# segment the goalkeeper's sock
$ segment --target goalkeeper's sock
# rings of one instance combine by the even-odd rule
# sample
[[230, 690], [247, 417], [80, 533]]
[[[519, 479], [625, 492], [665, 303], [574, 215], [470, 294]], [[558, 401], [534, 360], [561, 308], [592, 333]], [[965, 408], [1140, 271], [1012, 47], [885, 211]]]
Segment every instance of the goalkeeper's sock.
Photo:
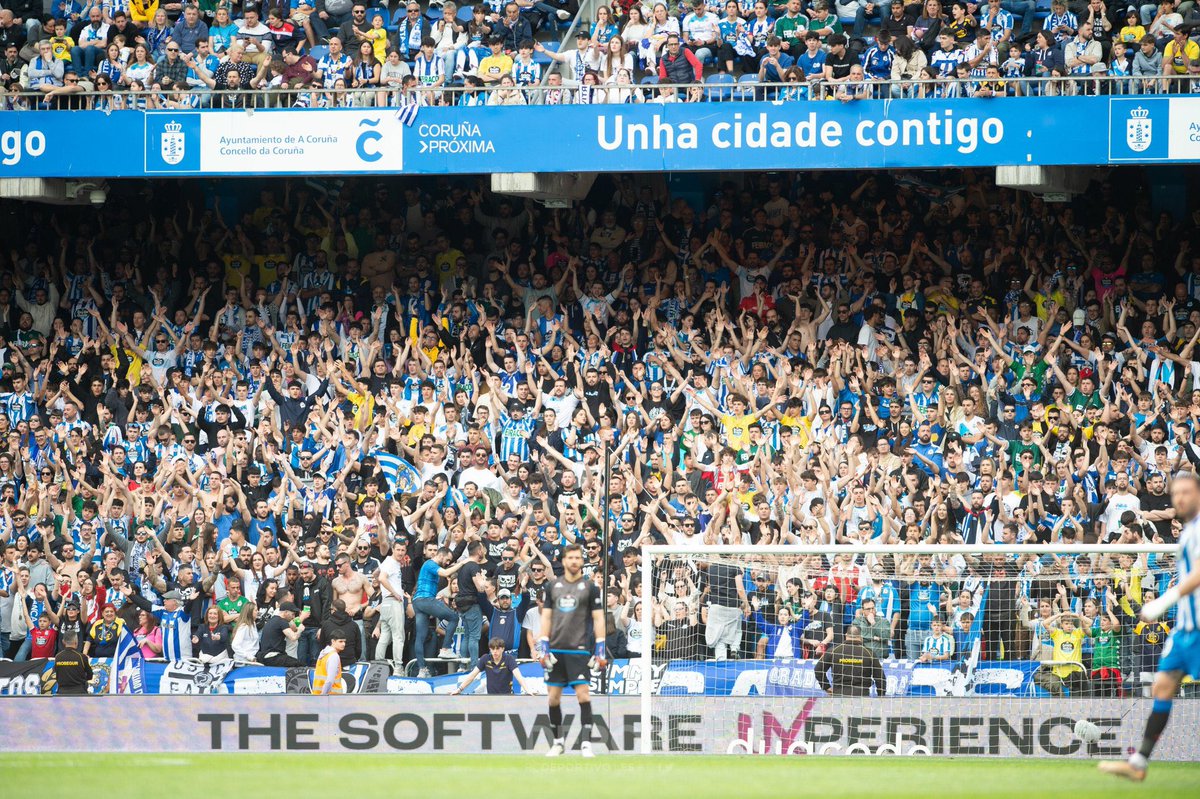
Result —
[[1152, 706], [1152, 712], [1148, 719], [1142, 743], [1137, 754], [1130, 758], [1130, 763], [1141, 770], [1145, 769], [1149, 758], [1168, 722], [1171, 710], [1172, 700], [1168, 699], [1154, 699]]
[[581, 740], [586, 741], [590, 741], [593, 722], [593, 715], [591, 701], [580, 701], [579, 703], [581, 722]]
[[560, 705], [550, 705], [549, 710], [549, 717], [552, 731], [555, 743], [563, 741], [562, 728], [563, 713]]

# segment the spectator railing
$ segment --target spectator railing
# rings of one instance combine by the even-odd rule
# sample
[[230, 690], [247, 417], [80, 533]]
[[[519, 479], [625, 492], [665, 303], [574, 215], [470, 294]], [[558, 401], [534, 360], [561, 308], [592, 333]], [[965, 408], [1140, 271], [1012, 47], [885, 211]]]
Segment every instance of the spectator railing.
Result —
[[662, 84], [647, 80], [638, 84], [620, 84], [470, 88], [459, 86], [415, 88], [407, 97], [385, 88], [272, 88], [229, 91], [198, 89], [182, 92], [161, 91], [117, 92], [73, 91], [0, 93], [0, 108], [7, 110], [163, 110], [399, 107], [416, 103], [421, 106], [489, 105], [618, 104], [633, 102], [662, 102], [665, 97], [684, 102], [801, 102], [817, 100], [954, 99], [973, 97], [1010, 97], [1191, 95], [1193, 80], [1188, 78], [1093, 75], [1052, 78], [1013, 78], [992, 83], [983, 79], [833, 81], [815, 80], [804, 83], [762, 83], [750, 80], [685, 84]]

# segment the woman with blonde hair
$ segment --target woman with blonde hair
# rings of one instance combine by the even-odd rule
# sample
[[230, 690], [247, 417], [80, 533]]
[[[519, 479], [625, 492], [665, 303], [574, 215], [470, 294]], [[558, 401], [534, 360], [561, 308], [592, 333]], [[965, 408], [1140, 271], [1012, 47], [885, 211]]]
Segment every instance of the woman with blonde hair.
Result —
[[234, 624], [232, 639], [232, 647], [234, 658], [238, 661], [255, 662], [255, 657], [259, 649], [260, 639], [259, 631], [256, 623], [257, 615], [257, 605], [252, 602], [246, 602]]

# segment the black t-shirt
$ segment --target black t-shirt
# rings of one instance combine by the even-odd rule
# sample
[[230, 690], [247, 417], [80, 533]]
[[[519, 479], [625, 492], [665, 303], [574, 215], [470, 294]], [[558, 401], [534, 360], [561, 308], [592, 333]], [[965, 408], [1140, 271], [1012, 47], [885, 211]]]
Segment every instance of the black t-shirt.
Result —
[[856, 345], [858, 340], [858, 335], [861, 329], [861, 325], [857, 325], [852, 322], [848, 321], [841, 323], [835, 323], [829, 330], [826, 336], [827, 341], [835, 341], [839, 340], [848, 342]]
[[[1142, 512], [1168, 510], [1171, 506], [1171, 500], [1169, 494], [1156, 495], [1151, 492], [1146, 492], [1140, 499]], [[1171, 519], [1162, 519], [1150, 523], [1166, 543], [1174, 543], [1174, 536], [1172, 532]]]
[[849, 51], [843, 51], [842, 55], [838, 56], [831, 53], [827, 55], [825, 65], [831, 69], [831, 74], [834, 79], [839, 79], [846, 78], [850, 73], [851, 67], [858, 63], [857, 59], [850, 55]]
[[892, 35], [893, 40], [900, 36], [908, 36], [908, 28], [914, 24], [914, 20], [909, 14], [904, 13], [899, 21], [889, 14], [881, 23], [881, 29]]
[[461, 611], [478, 604], [479, 594], [474, 583], [475, 576], [480, 574], [483, 570], [480, 564], [470, 561], [457, 572], [458, 588], [456, 599], [457, 608]]
[[737, 592], [737, 582], [742, 579], [742, 569], [733, 565], [721, 563], [714, 563], [709, 566], [706, 575], [708, 589], [708, 604], [728, 607], [740, 607], [742, 603]]
[[291, 624], [277, 614], [269, 618], [264, 625], [260, 635], [260, 647], [256, 659], [262, 661], [266, 655], [271, 653], [280, 654], [286, 654], [286, 639], [283, 631]]
[[515, 595], [519, 594], [518, 585], [518, 581], [520, 568], [515, 564], [511, 564], [507, 566], [502, 565], [497, 568], [495, 574], [497, 590], [507, 589]]
[[502, 535], [500, 539], [496, 540], [486, 538], [482, 541], [487, 550], [487, 570], [489, 574], [494, 573], [500, 564], [503, 551], [508, 548], [509, 540], [507, 536]]

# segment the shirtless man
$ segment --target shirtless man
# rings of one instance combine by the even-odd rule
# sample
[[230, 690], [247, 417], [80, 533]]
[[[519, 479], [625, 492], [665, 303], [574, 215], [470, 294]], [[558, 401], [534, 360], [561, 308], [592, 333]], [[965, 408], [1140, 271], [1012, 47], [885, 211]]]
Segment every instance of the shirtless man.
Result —
[[73, 584], [73, 590], [78, 590], [78, 586], [75, 582], [76, 576], [81, 569], [92, 562], [96, 543], [93, 538], [90, 548], [77, 555], [75, 545], [69, 541], [63, 544], [61, 550], [61, 557], [56, 557], [51, 550], [48, 539], [43, 537], [43, 544], [46, 561], [56, 573], [60, 582], [65, 579]]
[[347, 615], [354, 620], [363, 634], [362, 609], [370, 590], [367, 576], [353, 569], [348, 555], [343, 554], [338, 556], [335, 562], [337, 573], [331, 583], [334, 599], [341, 599], [345, 604]]

